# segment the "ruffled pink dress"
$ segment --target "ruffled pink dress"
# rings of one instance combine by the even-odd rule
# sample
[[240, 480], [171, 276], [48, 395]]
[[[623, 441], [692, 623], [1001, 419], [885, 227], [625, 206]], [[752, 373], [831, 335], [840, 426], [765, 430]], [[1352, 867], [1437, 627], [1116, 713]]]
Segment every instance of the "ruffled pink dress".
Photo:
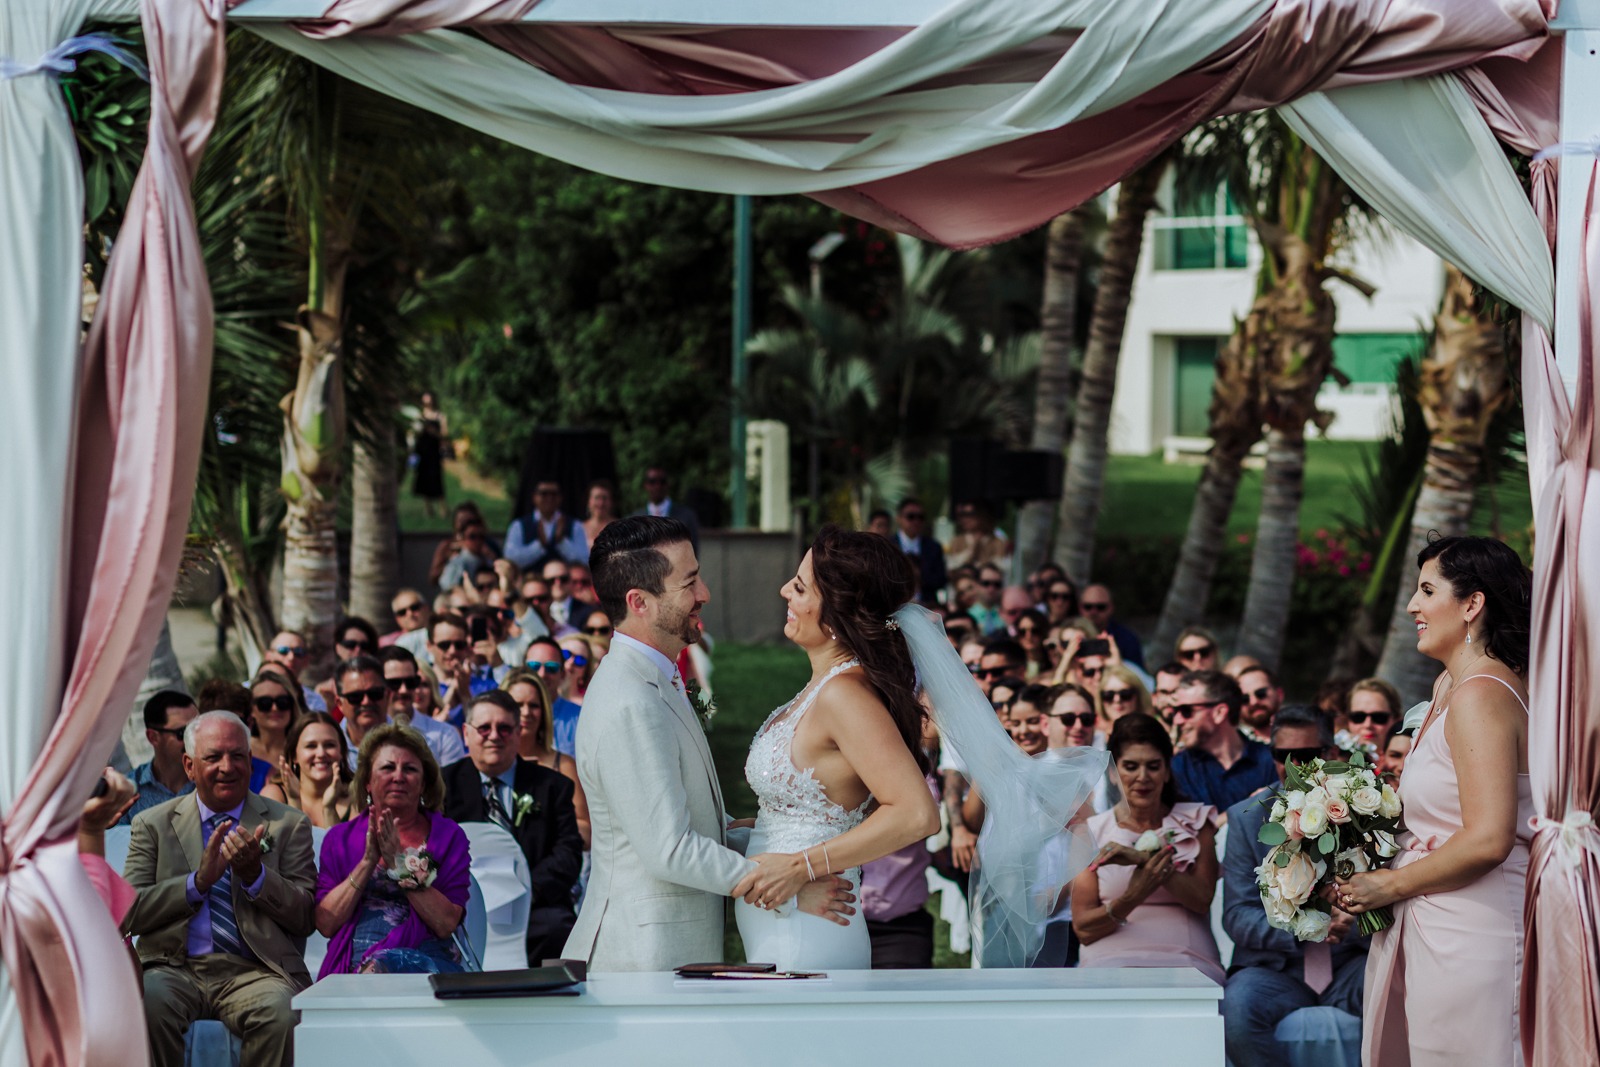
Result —
[[[1208, 915], [1197, 914], [1185, 908], [1167, 888], [1157, 888], [1115, 932], [1080, 949], [1080, 967], [1194, 967], [1221, 985], [1226, 978]], [[1196, 803], [1177, 803], [1162, 822], [1162, 830], [1172, 830], [1175, 868], [1187, 872], [1199, 858], [1202, 828], [1215, 823], [1218, 811], [1211, 805]], [[1133, 846], [1143, 834], [1118, 826], [1114, 809], [1092, 816], [1086, 824], [1098, 847], [1113, 841]], [[1106, 865], [1097, 869], [1100, 902], [1114, 901], [1127, 890], [1134, 868], [1124, 865]]]
[[[1529, 820], [1534, 813], [1529, 775], [1517, 777], [1517, 840], [1505, 862], [1464, 888], [1406, 899], [1392, 907], [1396, 924], [1372, 937], [1366, 974], [1363, 1061], [1368, 1067], [1505, 1067], [1523, 1064], [1516, 1003], [1523, 957], [1523, 915], [1529, 852]], [[1398, 840], [1401, 850], [1391, 865], [1397, 869], [1423, 858], [1463, 826], [1456, 771], [1443, 727], [1448, 709], [1442, 709], [1415, 741], [1400, 782], [1405, 830]]]

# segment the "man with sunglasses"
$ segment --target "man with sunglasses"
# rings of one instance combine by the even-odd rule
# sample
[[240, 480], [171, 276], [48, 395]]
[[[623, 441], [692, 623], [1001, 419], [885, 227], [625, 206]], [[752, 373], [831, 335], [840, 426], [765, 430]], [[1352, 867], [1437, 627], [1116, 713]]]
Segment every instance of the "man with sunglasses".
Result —
[[350, 770], [355, 771], [360, 745], [366, 734], [388, 720], [390, 693], [385, 682], [382, 663], [372, 656], [361, 654], [345, 660], [337, 666], [333, 679], [337, 701], [342, 717], [340, 725], [348, 741]]
[[467, 617], [453, 613], [435, 616], [430, 626], [430, 652], [440, 684], [440, 701], [454, 724], [461, 721], [463, 703], [468, 699], [499, 686], [495, 666], [486, 656], [487, 652], [498, 654], [491, 636], [479, 644], [488, 646], [486, 651], [475, 648], [470, 638], [470, 624]]
[[897, 513], [898, 530], [895, 536], [901, 550], [908, 556], [918, 572], [919, 580], [917, 597], [921, 603], [931, 606], [938, 602], [939, 594], [946, 588], [948, 577], [944, 553], [938, 541], [927, 533], [925, 508], [918, 499], [908, 498], [900, 503]]
[[671, 498], [671, 479], [666, 469], [659, 465], [652, 465], [645, 470], [642, 482], [647, 500], [646, 507], [633, 512], [632, 516], [648, 515], [675, 519], [681, 522], [688, 528], [690, 541], [698, 559], [699, 547], [699, 533], [698, 516], [692, 508]]
[[1223, 1005], [1227, 1058], [1236, 1067], [1265, 1067], [1290, 1062], [1290, 1056], [1274, 1035], [1279, 1021], [1300, 1007], [1331, 1006], [1358, 1016], [1362, 1013], [1367, 944], [1354, 930], [1351, 916], [1335, 908], [1329, 938], [1323, 943], [1301, 943], [1292, 933], [1269, 926], [1255, 875], [1271, 847], [1257, 840], [1289, 760], [1300, 764], [1314, 758], [1339, 758], [1330, 723], [1316, 707], [1293, 704], [1280, 708], [1272, 724], [1272, 753], [1276, 775], [1271, 792], [1243, 799], [1227, 810], [1228, 831], [1223, 860], [1223, 927], [1235, 945]]
[[[301, 635], [293, 631], [279, 631], [272, 639], [263, 657], [266, 662], [274, 663], [286, 668], [298, 682], [300, 673], [311, 663], [309, 646]], [[328, 712], [328, 705], [324, 698], [312, 688], [300, 683], [308, 712]]]
[[569, 566], [561, 560], [552, 560], [546, 563], [542, 571], [542, 576], [549, 586], [551, 598], [548, 613], [558, 626], [564, 626], [574, 630], [579, 629], [590, 616], [598, 610], [597, 606], [577, 599], [573, 594]]
[[1123, 662], [1144, 671], [1142, 642], [1136, 633], [1116, 619], [1114, 601], [1109, 587], [1103, 584], [1093, 584], [1084, 588], [1079, 606], [1082, 613], [1101, 631], [1102, 635], [1115, 642]]
[[379, 638], [380, 649], [397, 644], [409, 650], [416, 657], [425, 657], [428, 638], [428, 625], [432, 616], [431, 605], [419, 591], [411, 588], [405, 588], [398, 591], [391, 601], [391, 611], [396, 627], [394, 631]]
[[553, 597], [548, 583], [539, 574], [524, 577], [520, 589], [520, 600], [516, 607], [518, 613], [518, 625], [531, 639], [556, 633], [558, 626], [549, 613]]
[[1000, 568], [992, 564], [985, 564], [978, 569], [975, 580], [977, 595], [976, 601], [968, 611], [984, 635], [991, 636], [1003, 632], [1006, 628], [1005, 620], [1001, 613], [1000, 605], [1004, 587], [1004, 575]]
[[441, 767], [463, 758], [467, 753], [461, 732], [448, 724], [426, 716], [414, 716], [413, 694], [416, 689], [429, 683], [420, 673], [417, 659], [406, 649], [393, 645], [380, 651], [379, 656], [387, 693], [386, 713], [388, 721], [408, 726], [421, 734]]
[[161, 690], [146, 700], [143, 710], [146, 737], [152, 747], [152, 759], [133, 768], [129, 778], [139, 791], [134, 803], [119, 819], [118, 825], [128, 825], [138, 813], [190, 792], [194, 787], [184, 767], [183, 729], [199, 714], [195, 702], [188, 694], [174, 690]]
[[581, 706], [557, 695], [562, 681], [565, 656], [557, 641], [547, 636], [532, 641], [526, 652], [525, 666], [539, 676], [551, 695], [553, 703], [551, 714], [555, 747], [561, 753], [575, 758], [577, 725]]
[[1185, 672], [1174, 698], [1172, 713], [1182, 749], [1172, 760], [1173, 779], [1182, 795], [1224, 810], [1262, 787], [1278, 781], [1269, 746], [1247, 738], [1237, 729], [1244, 698], [1236, 682], [1218, 670]]
[[1241, 673], [1237, 679], [1244, 696], [1240, 729], [1250, 739], [1266, 742], [1270, 736], [1273, 719], [1283, 704], [1284, 692], [1272, 672], [1263, 666], [1257, 665]]

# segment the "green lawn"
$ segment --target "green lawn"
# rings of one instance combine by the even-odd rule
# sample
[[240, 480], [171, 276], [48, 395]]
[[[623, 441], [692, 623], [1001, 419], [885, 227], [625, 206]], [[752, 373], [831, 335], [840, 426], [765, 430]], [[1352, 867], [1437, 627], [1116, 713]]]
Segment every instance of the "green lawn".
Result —
[[[1166, 464], [1159, 453], [1148, 456], [1114, 456], [1109, 460], [1099, 532], [1100, 538], [1169, 537], [1181, 540], [1186, 530], [1201, 469], [1198, 463]], [[1345, 516], [1356, 518], [1356, 505], [1349, 492], [1350, 482], [1363, 478], [1363, 456], [1376, 449], [1375, 443], [1308, 441], [1301, 530], [1339, 529]], [[1502, 485], [1497, 495], [1486, 486], [1480, 494], [1476, 515], [1477, 532], [1488, 533], [1492, 531], [1494, 499], [1498, 495], [1501, 530], [1509, 534], [1525, 530], [1533, 518], [1527, 483]], [[1262, 471], [1246, 469], [1228, 526], [1229, 534], [1254, 533], [1261, 500]]]
[[441, 516], [431, 516], [426, 513], [423, 500], [411, 493], [411, 477], [409, 471], [402, 480], [398, 510], [400, 528], [407, 532], [450, 532], [449, 509], [468, 499], [475, 500], [483, 512], [490, 531], [497, 537], [509, 527], [512, 517], [511, 504], [505, 491], [489, 479], [469, 475], [470, 485], [465, 486], [450, 464], [444, 470], [446, 512]]
[[[751, 738], [769, 713], [802, 689], [811, 674], [806, 655], [791, 645], [757, 646], [719, 642], [715, 647], [713, 680], [717, 713], [708, 737], [721, 782], [728, 811], [735, 818], [755, 815], [756, 801], [745, 780], [744, 765]], [[949, 952], [947, 926], [936, 922], [935, 966], [967, 968], [970, 956]], [[728, 960], [743, 960], [730, 906], [724, 946]]]

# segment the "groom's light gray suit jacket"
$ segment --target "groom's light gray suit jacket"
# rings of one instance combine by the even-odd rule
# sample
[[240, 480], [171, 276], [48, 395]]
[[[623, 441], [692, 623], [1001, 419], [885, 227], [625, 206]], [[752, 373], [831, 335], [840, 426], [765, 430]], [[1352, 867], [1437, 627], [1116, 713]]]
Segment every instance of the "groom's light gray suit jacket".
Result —
[[651, 971], [722, 959], [724, 898], [754, 864], [729, 847], [722, 797], [705, 734], [685, 695], [677, 691], [645, 655], [619, 641], [601, 663], [586, 694], [576, 739], [578, 773], [587, 797], [592, 829], [592, 870], [582, 908], [564, 951], [566, 958], [587, 959], [593, 971]]

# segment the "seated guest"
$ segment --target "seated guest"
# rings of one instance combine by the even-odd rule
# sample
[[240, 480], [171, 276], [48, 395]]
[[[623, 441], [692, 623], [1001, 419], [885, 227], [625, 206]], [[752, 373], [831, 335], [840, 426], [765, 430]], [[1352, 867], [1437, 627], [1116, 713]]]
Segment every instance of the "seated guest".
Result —
[[417, 656], [425, 656], [428, 637], [428, 625], [432, 615], [431, 606], [421, 592], [412, 588], [403, 588], [393, 597], [391, 609], [397, 626], [396, 630], [380, 638], [380, 648], [399, 643]]
[[[200, 715], [212, 711], [226, 711], [233, 714], [251, 728], [254, 710], [251, 689], [224, 679], [216, 678], [204, 682], [195, 701]], [[252, 756], [250, 773], [249, 790], [257, 794], [267, 783], [275, 771], [275, 766], [264, 759]]]
[[1119, 657], [1123, 662], [1144, 668], [1142, 641], [1132, 630], [1116, 619], [1114, 601], [1109, 587], [1102, 584], [1093, 584], [1084, 589], [1080, 607], [1083, 615], [1115, 643], [1119, 651]]
[[1284, 691], [1277, 677], [1266, 667], [1256, 664], [1234, 675], [1243, 695], [1239, 729], [1247, 738], [1265, 743], [1269, 740], [1273, 718], [1284, 702]]
[[316, 886], [315, 928], [331, 942], [318, 977], [344, 973], [449, 973], [463, 970], [463, 955], [453, 939], [464, 918], [470, 887], [470, 847], [461, 827], [440, 813], [444, 790], [440, 770], [422, 736], [407, 727], [386, 723], [371, 729], [363, 739], [353, 786], [358, 812], [353, 820], [331, 828], [324, 840]]
[[1123, 663], [1110, 663], [1104, 666], [1099, 690], [1097, 694], [1102, 726], [1108, 730], [1111, 723], [1125, 715], [1135, 713], [1147, 715], [1154, 715], [1153, 702], [1149, 691], [1133, 669]]
[[1174, 660], [1158, 668], [1154, 676], [1155, 685], [1151, 693], [1155, 716], [1171, 727], [1170, 711], [1183, 674], [1186, 669]]
[[[280, 666], [298, 681], [302, 673], [311, 663], [310, 649], [304, 638], [294, 631], [279, 631], [272, 639], [264, 655], [264, 662]], [[310, 711], [329, 711], [325, 699], [311, 687], [301, 684], [303, 700]]]
[[521, 730], [520, 735], [519, 758], [558, 772], [572, 782], [578, 827], [587, 850], [590, 842], [590, 823], [587, 803], [573, 757], [558, 752], [554, 742], [554, 719], [550, 693], [537, 674], [522, 668], [509, 674], [505, 680], [504, 689], [519, 709]]
[[1192, 625], [1181, 630], [1174, 647], [1174, 659], [1183, 665], [1187, 671], [1218, 670], [1220, 651], [1215, 635], [1204, 627]]
[[120, 874], [109, 866], [105, 859], [105, 832], [113, 825], [117, 824], [138, 798], [138, 791], [131, 781], [110, 766], [101, 773], [107, 788], [103, 793], [86, 801], [81, 811], [78, 833], [78, 846], [80, 863], [111, 915], [113, 922], [119, 924], [132, 905], [136, 895], [133, 889]]
[[427, 714], [416, 714], [415, 696], [421, 690], [431, 687], [435, 684], [423, 676], [418, 662], [408, 649], [398, 646], [382, 649], [378, 657], [388, 692], [387, 720], [411, 727], [423, 736], [438, 763], [443, 766], [462, 758], [466, 751], [460, 730], [446, 722], [438, 720]]
[[1355, 751], [1358, 747], [1371, 763], [1381, 757], [1382, 747], [1391, 725], [1402, 721], [1403, 708], [1398, 690], [1390, 683], [1380, 678], [1373, 677], [1358, 681], [1350, 687], [1342, 713], [1335, 723], [1337, 744], [1346, 751]]
[[480, 575], [493, 580], [493, 566], [497, 556], [492, 548], [486, 526], [481, 522], [469, 519], [458, 534], [456, 551], [447, 561], [438, 580], [438, 588], [447, 593], [466, 582], [476, 586]]
[[[1152, 716], [1128, 715], [1116, 721], [1108, 742], [1123, 798], [1110, 810], [1090, 817], [1086, 823], [1100, 849], [1095, 862], [1074, 880], [1071, 891], [1073, 928], [1081, 944], [1080, 967], [1194, 967], [1220, 984], [1226, 979], [1208, 918], [1219, 869], [1214, 847], [1216, 810], [1210, 804], [1179, 802], [1171, 769], [1174, 748], [1164, 728]], [[1143, 836], [1154, 831], [1163, 843], [1152, 852], [1135, 848]]]
[[1238, 728], [1244, 698], [1236, 682], [1221, 671], [1186, 671], [1173, 700], [1172, 715], [1183, 750], [1173, 760], [1172, 769], [1179, 792], [1223, 811], [1263, 787], [1278, 781], [1268, 745], [1246, 738]]
[[[1229, 829], [1223, 867], [1224, 907], [1222, 926], [1235, 945], [1223, 1003], [1227, 1059], [1236, 1067], [1274, 1067], [1290, 1059], [1274, 1036], [1277, 1025], [1287, 1014], [1304, 1007], [1329, 1005], [1360, 1016], [1368, 946], [1355, 932], [1350, 915], [1336, 909], [1327, 942], [1299, 942], [1292, 933], [1269, 926], [1257, 882], [1256, 869], [1264, 862], [1270, 847], [1256, 839], [1281, 785], [1237, 803], [1228, 813]], [[1313, 758], [1339, 759], [1330, 723], [1315, 707], [1291, 704], [1277, 712], [1272, 731], [1273, 754], [1280, 780], [1288, 758], [1302, 764]]]
[[155, 1067], [180, 1067], [184, 1062], [184, 1034], [197, 1018], [216, 1018], [242, 1039], [242, 1062], [253, 1067], [293, 1063], [291, 998], [309, 984], [301, 947], [312, 929], [314, 869], [311, 826], [301, 813], [250, 792], [249, 728], [233, 713], [212, 710], [195, 718], [185, 730], [185, 766], [196, 791], [145, 811], [134, 819], [124, 874], [137, 896], [121, 922], [122, 933], [138, 937], [151, 1060]]
[[288, 734], [288, 752], [280, 765], [279, 784], [268, 784], [263, 793], [265, 797], [287, 804], [306, 815], [314, 827], [327, 828], [349, 820], [352, 814], [351, 784], [353, 777], [346, 738], [336, 721], [328, 713], [312, 712], [298, 720]]
[[1402, 772], [1412, 747], [1413, 737], [1405, 728], [1402, 721], [1396, 720], [1390, 724], [1376, 764], [1377, 773], [1381, 775], [1397, 789]]
[[528, 861], [532, 891], [532, 904], [525, 943], [529, 966], [539, 966], [544, 959], [559, 957], [576, 919], [572, 894], [580, 870], [584, 845], [577, 826], [573, 784], [557, 772], [520, 758], [521, 711], [508, 693], [498, 690], [475, 697], [467, 710], [468, 758], [444, 768], [445, 815], [459, 822], [493, 822], [514, 836]]
[[264, 663], [251, 682], [251, 715], [247, 720], [252, 732], [252, 755], [254, 759], [269, 764], [272, 769], [260, 792], [265, 790], [266, 784], [277, 782], [282, 761], [287, 751], [287, 737], [292, 725], [310, 711], [304, 703], [299, 686], [293, 677], [280, 667]]
[[553, 740], [557, 751], [569, 757], [575, 757], [576, 730], [581, 706], [558, 695], [565, 681], [565, 661], [561, 645], [554, 638], [536, 638], [527, 649], [526, 667], [539, 678], [554, 697], [553, 714]]
[[1013, 636], [1026, 655], [1026, 676], [1029, 680], [1048, 679], [1054, 665], [1045, 646], [1049, 628], [1044, 614], [1030, 608], [1019, 614], [1012, 626]]
[[119, 825], [128, 825], [139, 813], [190, 792], [194, 787], [185, 770], [183, 738], [185, 727], [199, 714], [195, 702], [188, 694], [173, 690], [161, 690], [146, 700], [143, 710], [146, 737], [153, 749], [152, 759], [133, 768], [130, 776], [138, 794], [131, 808], [121, 816]]
[[993, 636], [1006, 631], [1006, 622], [1001, 613], [1001, 602], [1004, 586], [1004, 573], [998, 566], [987, 564], [976, 569], [976, 600], [967, 610], [985, 636]]

